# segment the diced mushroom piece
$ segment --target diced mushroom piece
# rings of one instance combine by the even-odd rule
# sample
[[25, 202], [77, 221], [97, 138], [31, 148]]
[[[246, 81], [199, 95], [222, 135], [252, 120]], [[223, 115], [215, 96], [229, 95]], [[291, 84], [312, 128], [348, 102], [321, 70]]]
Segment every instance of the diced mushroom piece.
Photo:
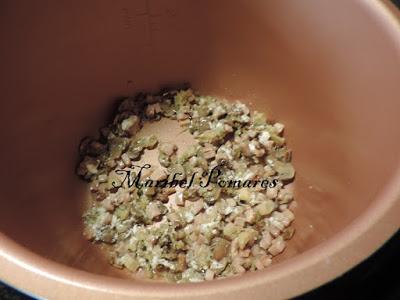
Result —
[[130, 254], [125, 254], [120, 258], [122, 265], [130, 271], [134, 272], [139, 268], [139, 264], [137, 260]]
[[222, 163], [222, 164], [231, 160], [232, 158], [232, 149], [227, 147], [221, 146], [222, 147], [218, 148], [215, 158], [215, 161], [218, 163]]
[[254, 262], [254, 266], [255, 266], [257, 270], [261, 270], [269, 266], [272, 262], [271, 258], [267, 255], [263, 254], [264, 255], [260, 255], [256, 257], [255, 256]]
[[257, 270], [261, 270], [270, 265], [271, 265], [272, 261], [270, 257], [267, 255], [262, 255], [260, 256], [255, 258], [255, 263], [254, 263]]
[[272, 224], [271, 224], [268, 226], [270, 234], [274, 237], [278, 237], [280, 235], [281, 231], [281, 229], [276, 226]]
[[261, 144], [265, 147], [266, 147], [270, 144], [268, 144], [270, 137], [270, 135], [268, 131], [264, 130], [259, 136], [258, 139], [260, 143]]
[[284, 227], [286, 227], [290, 225], [294, 218], [294, 216], [292, 212], [288, 210], [286, 210], [282, 212], [275, 211], [272, 215], [272, 218], [278, 222], [282, 223]]
[[191, 211], [187, 210], [183, 212], [183, 216], [186, 222], [188, 223], [192, 223], [194, 220], [194, 215]]
[[260, 270], [264, 269], [264, 265], [263, 264], [259, 258], [255, 258], [254, 264], [257, 270]]
[[243, 260], [242, 265], [245, 269], [246, 270], [250, 270], [250, 267], [251, 269], [253, 263], [252, 260], [253, 262], [252, 258], [242, 258]]
[[278, 208], [280, 212], [282, 212], [287, 209], [288, 209], [288, 204], [280, 204]]
[[101, 225], [110, 225], [112, 221], [112, 214], [107, 212], [103, 214], [102, 214], [101, 218], [98, 219], [100, 219], [99, 222]]
[[159, 207], [156, 203], [151, 203], [147, 206], [146, 211], [146, 213], [149, 219], [153, 220], [161, 215], [161, 211]]
[[254, 140], [249, 143], [249, 147], [251, 154], [253, 154], [257, 157], [259, 158], [265, 155], [265, 149], [261, 148], [260, 147], [258, 142]]
[[171, 143], [166, 142], [159, 145], [159, 151], [169, 156], [173, 155], [176, 151], [177, 150], [177, 146]]
[[253, 154], [252, 153], [249, 146], [248, 142], [244, 141], [240, 143], [240, 152], [241, 152], [243, 156], [248, 157], [249, 157]]
[[250, 129], [247, 133], [250, 138], [255, 138], [258, 134], [259, 133], [255, 130]]
[[237, 236], [240, 231], [240, 227], [232, 223], [227, 223], [223, 229], [223, 234], [228, 240], [232, 240]]
[[256, 148], [253, 152], [256, 158], [257, 157], [259, 158], [264, 156], [265, 152], [265, 150], [261, 148]]
[[269, 152], [273, 151], [275, 144], [276, 143], [272, 140], [270, 140], [266, 143], [265, 148], [268, 152]]
[[234, 220], [234, 224], [241, 228], [243, 228], [244, 227], [246, 222], [245, 218], [241, 217], [236, 217]]
[[275, 203], [272, 200], [268, 199], [259, 204], [254, 208], [255, 212], [256, 212], [262, 216], [266, 216], [272, 213], [273, 211], [276, 207]]
[[263, 249], [257, 244], [254, 244], [251, 249], [251, 254], [255, 257], [261, 254], [265, 253]]
[[111, 197], [110, 196], [106, 198], [102, 201], [101, 202], [101, 206], [105, 208], [108, 211], [113, 211], [114, 209], [115, 208]]
[[234, 131], [233, 127], [228, 124], [224, 124], [224, 130], [227, 132], [233, 132]]
[[253, 245], [254, 242], [258, 234], [256, 230], [252, 229], [249, 228], [239, 233], [238, 238], [238, 244], [240, 249], [243, 250], [246, 246], [251, 245], [249, 246]]
[[270, 199], [275, 199], [278, 195], [278, 191], [279, 191], [278, 187], [274, 187], [272, 188], [268, 188], [266, 194], [266, 196]]
[[245, 218], [246, 222], [250, 224], [254, 224], [254, 223], [256, 219], [256, 215], [253, 209], [250, 208], [245, 211]]
[[151, 187], [149, 186], [144, 188], [143, 189], [143, 194], [147, 196], [154, 196], [156, 193], [157, 192], [155, 187]]
[[[269, 219], [270, 225], [275, 227], [281, 231], [286, 227], [284, 223], [283, 222], [282, 218], [279, 215], [279, 218], [276, 214], [275, 216], [271, 216]], [[280, 213], [278, 212], [274, 212], [274, 214], [276, 213]]]
[[264, 174], [264, 169], [263, 165], [259, 164], [254, 164], [256, 165], [251, 165], [249, 168], [252, 173], [254, 173], [255, 177], [262, 178]]
[[127, 153], [125, 153], [121, 155], [122, 163], [123, 161], [124, 165], [129, 167], [131, 165], [131, 161]]
[[98, 181], [99, 183], [103, 183], [107, 182], [108, 178], [106, 174], [100, 174], [98, 177]]
[[248, 258], [249, 257], [251, 253], [251, 249], [247, 249], [240, 251], [239, 255], [244, 258]]
[[197, 215], [204, 207], [204, 203], [203, 199], [200, 199], [194, 202], [191, 202], [191, 212], [194, 214], [192, 215]]
[[86, 164], [86, 167], [89, 174], [97, 174], [98, 172], [98, 163], [94, 162], [96, 163], [89, 162], [91, 163]]
[[243, 259], [239, 257], [236, 257], [233, 259], [232, 266], [236, 274], [241, 274], [245, 272], [247, 270], [242, 266], [243, 262]]
[[175, 201], [176, 205], [180, 206], [184, 206], [185, 202], [185, 200], [183, 198], [183, 193], [182, 191], [178, 191], [175, 195]]
[[288, 220], [288, 224], [287, 222], [288, 225], [293, 221], [295, 217], [293, 213], [292, 214], [291, 210], [287, 209], [282, 212], [282, 213], [284, 217]]
[[132, 136], [138, 132], [140, 128], [140, 121], [139, 117], [135, 115], [132, 115], [122, 121], [121, 125], [121, 129], [125, 132], [126, 132], [131, 136]]
[[235, 200], [236, 199], [231, 198], [227, 198], [229, 199], [226, 199], [226, 202], [229, 207], [234, 208], [237, 204]]
[[195, 156], [193, 156], [189, 158], [189, 163], [192, 165], [197, 165], [197, 163], [199, 160], [199, 158]]
[[272, 255], [275, 256], [283, 252], [283, 251], [286, 247], [286, 243], [285, 242], [281, 236], [278, 237], [272, 241], [272, 245], [268, 248], [268, 252]]
[[181, 223], [182, 219], [178, 212], [174, 211], [170, 212], [167, 216], [168, 220], [174, 224], [175, 225], [179, 225], [177, 224]]
[[241, 189], [240, 190], [238, 196], [239, 196], [239, 200], [245, 202], [249, 202], [251, 200], [252, 194], [249, 190], [248, 188], [243, 188]]
[[179, 253], [177, 257], [177, 263], [176, 270], [180, 272], [181, 272], [185, 271], [187, 267], [186, 260], [186, 255], [182, 253]]
[[282, 134], [284, 129], [284, 125], [280, 123], [275, 123], [273, 126], [275, 129], [278, 135], [281, 135]]
[[272, 237], [270, 233], [266, 231], [264, 231], [262, 235], [262, 239], [260, 240], [259, 245], [260, 247], [266, 250], [267, 249], [271, 246], [272, 241]]
[[270, 177], [275, 175], [276, 173], [276, 172], [270, 165], [266, 165], [264, 168], [265, 174], [266, 177]]
[[290, 203], [293, 199], [293, 193], [288, 190], [287, 188], [284, 188], [280, 190], [278, 194], [278, 200], [280, 204], [285, 204]]
[[206, 143], [203, 146], [203, 154], [205, 159], [211, 159], [215, 157], [216, 155], [216, 149], [212, 144]]
[[271, 266], [272, 260], [269, 256], [266, 255], [262, 257], [261, 262], [263, 263], [264, 267], [268, 267], [270, 264]]
[[205, 280], [209, 281], [210, 280], [214, 279], [214, 275], [215, 275], [213, 271], [209, 269], [205, 272], [205, 277], [204, 275]]

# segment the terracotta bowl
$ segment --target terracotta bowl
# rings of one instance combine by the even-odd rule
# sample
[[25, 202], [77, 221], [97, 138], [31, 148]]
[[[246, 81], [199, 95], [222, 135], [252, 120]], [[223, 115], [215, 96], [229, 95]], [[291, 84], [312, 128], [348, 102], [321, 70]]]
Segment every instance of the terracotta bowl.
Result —
[[[18, 1], [0, 1], [0, 87], [2, 102], [0, 113], [0, 134], [2, 141], [0, 160], [0, 279], [32, 294], [51, 299], [222, 299], [261, 299], [286, 298], [301, 294], [337, 277], [370, 255], [398, 229], [400, 224], [400, 95], [400, 24], [395, 8], [387, 2], [363, 0], [351, 1], [186, 1], [182, 0], [156, 1]], [[96, 129], [107, 122], [115, 99], [142, 90], [157, 90], [161, 85], [178, 83], [186, 81], [202, 93], [242, 100], [286, 124], [289, 144], [294, 151], [294, 164], [298, 172], [295, 185], [298, 204], [295, 237], [273, 266], [265, 270], [233, 278], [204, 283], [176, 285], [132, 280], [110, 267], [99, 251], [82, 237], [81, 213], [85, 187], [74, 175], [79, 140], [82, 136], [96, 133]], [[159, 130], [173, 137], [175, 133], [167, 127]]]

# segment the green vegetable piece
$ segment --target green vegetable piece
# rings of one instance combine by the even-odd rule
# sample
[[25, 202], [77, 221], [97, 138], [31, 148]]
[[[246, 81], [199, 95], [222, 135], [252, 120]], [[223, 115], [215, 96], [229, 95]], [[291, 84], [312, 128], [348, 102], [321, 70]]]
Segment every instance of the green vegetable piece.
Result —
[[115, 211], [115, 215], [121, 220], [126, 220], [128, 217], [130, 213], [128, 208], [126, 206], [122, 205], [118, 207], [117, 207]]
[[293, 179], [295, 175], [295, 170], [292, 164], [279, 161], [280, 160], [275, 160], [273, 164], [273, 168], [275, 169], [278, 174], [279, 179], [283, 181], [289, 181]]
[[122, 265], [130, 271], [134, 272], [139, 268], [139, 264], [137, 260], [130, 254], [126, 254], [120, 258]]

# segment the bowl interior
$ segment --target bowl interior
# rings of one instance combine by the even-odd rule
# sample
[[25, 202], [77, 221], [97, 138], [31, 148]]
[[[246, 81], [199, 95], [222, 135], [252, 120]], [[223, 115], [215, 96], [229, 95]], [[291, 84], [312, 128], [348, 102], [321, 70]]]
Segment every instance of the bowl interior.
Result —
[[[302, 253], [335, 235], [363, 213], [379, 193], [399, 162], [400, 140], [398, 88], [400, 73], [398, 52], [382, 26], [359, 1], [336, 2], [332, 1], [258, 1], [126, 1], [73, 2], [67, 1], [3, 1], [0, 5], [0, 88], [2, 99], [0, 114], [0, 135], [3, 141], [0, 153], [0, 231], [32, 251], [51, 259], [82, 270], [120, 277], [125, 275], [109, 266], [97, 247], [92, 245], [82, 237], [81, 215], [85, 189], [73, 172], [78, 158], [77, 149], [81, 136], [97, 134], [97, 128], [107, 123], [115, 99], [143, 90], [155, 91], [164, 85], [188, 82], [198, 91], [234, 100], [238, 99], [286, 124], [287, 140], [294, 153], [296, 199], [299, 204], [296, 214], [296, 235], [278, 261]], [[174, 135], [170, 127], [160, 127], [160, 134]]]

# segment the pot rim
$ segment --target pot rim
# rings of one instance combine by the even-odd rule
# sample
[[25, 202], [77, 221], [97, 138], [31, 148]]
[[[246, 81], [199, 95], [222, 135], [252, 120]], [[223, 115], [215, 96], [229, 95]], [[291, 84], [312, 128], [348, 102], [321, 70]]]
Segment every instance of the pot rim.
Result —
[[[0, 279], [25, 293], [53, 299], [58, 299], [70, 295], [85, 299], [103, 299], [107, 297], [115, 299], [141, 299], [160, 298], [164, 299], [193, 298], [208, 298], [212, 295], [228, 295], [233, 299], [239, 299], [253, 295], [253, 289], [263, 289], [264, 296], [273, 299], [288, 298], [302, 294], [327, 282], [341, 275], [365, 259], [375, 251], [400, 228], [400, 166], [397, 166], [397, 170], [382, 191], [363, 213], [350, 224], [331, 238], [304, 252], [270, 267], [264, 272], [252, 272], [240, 276], [207, 282], [180, 284], [178, 290], [175, 284], [152, 282], [140, 282], [109, 277], [80, 270], [55, 262], [36, 254], [0, 233]], [[400, 58], [400, 16], [394, 7], [388, 0], [380, 1], [359, 0], [382, 24], [398, 50]]]

